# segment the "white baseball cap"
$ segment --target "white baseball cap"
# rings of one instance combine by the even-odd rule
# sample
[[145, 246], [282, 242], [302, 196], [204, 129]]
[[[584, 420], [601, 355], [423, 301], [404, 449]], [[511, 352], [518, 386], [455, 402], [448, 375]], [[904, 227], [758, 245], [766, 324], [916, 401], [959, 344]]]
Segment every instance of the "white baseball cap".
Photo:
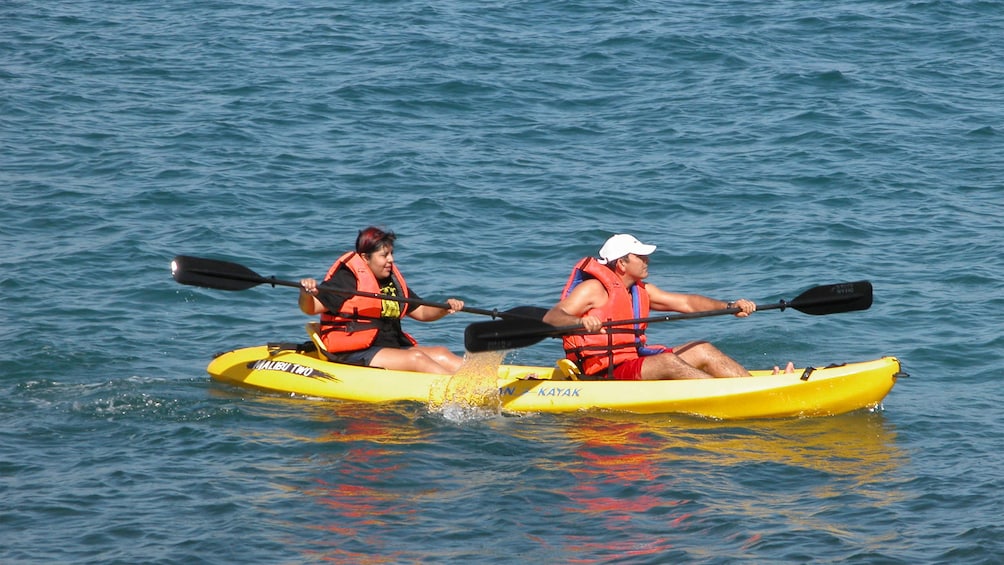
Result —
[[599, 258], [598, 262], [605, 265], [629, 254], [648, 256], [656, 250], [656, 246], [652, 245], [644, 244], [630, 234], [616, 234], [608, 239], [599, 251]]

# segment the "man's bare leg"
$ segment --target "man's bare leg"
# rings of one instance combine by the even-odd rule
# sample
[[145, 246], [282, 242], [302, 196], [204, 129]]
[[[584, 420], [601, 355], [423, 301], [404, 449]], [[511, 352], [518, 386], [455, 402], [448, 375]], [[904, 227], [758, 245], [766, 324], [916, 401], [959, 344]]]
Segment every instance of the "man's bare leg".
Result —
[[737, 377], [750, 376], [750, 372], [744, 367], [709, 343], [704, 341], [689, 342], [673, 350], [686, 363], [714, 377]]

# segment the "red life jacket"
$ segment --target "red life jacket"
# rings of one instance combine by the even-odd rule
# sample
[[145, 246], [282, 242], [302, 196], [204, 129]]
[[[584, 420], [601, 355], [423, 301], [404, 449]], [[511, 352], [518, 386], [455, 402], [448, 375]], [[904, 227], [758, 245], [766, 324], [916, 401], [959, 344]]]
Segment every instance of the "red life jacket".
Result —
[[[374, 322], [382, 317], [383, 299], [353, 295], [344, 302], [338, 313], [325, 312], [320, 315], [321, 326], [320, 335], [329, 353], [356, 351], [368, 348], [374, 341], [379, 330]], [[356, 278], [356, 291], [379, 294], [381, 290], [378, 281], [363, 258], [355, 252], [347, 252], [337, 259], [328, 271], [324, 280], [328, 281], [343, 264], [347, 266]], [[403, 298], [408, 296], [407, 285], [397, 266], [392, 265], [392, 279]], [[408, 303], [400, 302], [400, 317], [404, 317], [409, 309]], [[404, 332], [405, 337], [414, 345], [418, 345], [413, 337]]]
[[[567, 358], [576, 363], [586, 375], [612, 379], [612, 368], [625, 361], [639, 357], [645, 345], [647, 323], [633, 325], [606, 327], [606, 333], [576, 334], [563, 336], [563, 344]], [[562, 293], [562, 300], [579, 284], [588, 278], [596, 278], [604, 287], [608, 296], [607, 302], [601, 307], [592, 309], [586, 314], [598, 317], [601, 321], [622, 320], [648, 317], [650, 310], [649, 296], [645, 288], [645, 283], [640, 281], [627, 290], [619, 276], [606, 266], [599, 264], [593, 257], [587, 257], [576, 264]]]

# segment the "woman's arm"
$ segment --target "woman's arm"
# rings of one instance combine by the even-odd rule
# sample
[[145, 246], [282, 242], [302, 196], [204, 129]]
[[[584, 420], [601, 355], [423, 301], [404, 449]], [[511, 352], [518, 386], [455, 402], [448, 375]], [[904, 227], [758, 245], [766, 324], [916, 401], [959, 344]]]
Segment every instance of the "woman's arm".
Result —
[[449, 298], [445, 302], [450, 305], [450, 308], [439, 308], [425, 304], [417, 306], [413, 309], [409, 310], [408, 315], [414, 319], [425, 322], [435, 321], [448, 315], [462, 310], [464, 306], [464, 301], [454, 298]]
[[300, 290], [298, 304], [301, 311], [308, 315], [318, 315], [326, 311], [324, 305], [316, 298], [317, 290], [317, 280], [310, 278], [305, 278], [300, 281]]

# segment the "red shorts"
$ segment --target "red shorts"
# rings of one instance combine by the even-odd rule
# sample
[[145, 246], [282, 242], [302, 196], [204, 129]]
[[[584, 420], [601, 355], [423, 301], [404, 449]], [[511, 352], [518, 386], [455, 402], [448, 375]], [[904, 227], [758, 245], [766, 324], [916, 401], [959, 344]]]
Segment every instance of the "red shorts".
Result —
[[[646, 358], [652, 355], [645, 355], [621, 363], [615, 366], [613, 373], [614, 380], [642, 380], [641, 372], [643, 363]], [[661, 348], [661, 351], [653, 352], [653, 354], [672, 352], [672, 349], [664, 346], [656, 346]]]
[[642, 367], [645, 357], [639, 357], [621, 363], [614, 367], [613, 376], [615, 380], [624, 380], [628, 381], [633, 380], [641, 380], [641, 373]]

